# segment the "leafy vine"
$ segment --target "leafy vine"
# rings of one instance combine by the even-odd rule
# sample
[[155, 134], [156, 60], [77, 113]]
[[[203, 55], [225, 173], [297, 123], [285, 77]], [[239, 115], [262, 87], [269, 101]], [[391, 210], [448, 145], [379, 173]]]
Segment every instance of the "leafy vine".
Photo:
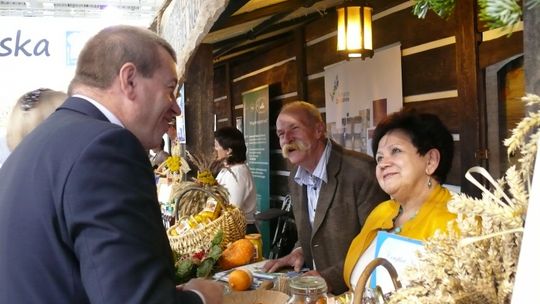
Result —
[[[489, 29], [493, 29], [503, 27], [513, 27], [519, 23], [522, 18], [523, 13], [520, 0], [478, 0], [479, 19], [485, 22]], [[445, 19], [449, 18], [454, 11], [456, 0], [415, 0], [415, 4], [413, 8], [413, 14], [420, 18], [424, 18], [430, 9], [439, 16]], [[540, 0], [523, 0], [525, 9], [531, 9], [540, 4]]]

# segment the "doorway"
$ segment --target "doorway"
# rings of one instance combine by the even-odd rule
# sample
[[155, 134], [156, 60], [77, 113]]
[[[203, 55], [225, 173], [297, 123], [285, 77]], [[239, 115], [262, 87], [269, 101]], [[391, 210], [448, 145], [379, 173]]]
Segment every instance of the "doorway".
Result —
[[503, 176], [509, 166], [514, 164], [521, 155], [516, 155], [508, 156], [503, 142], [506, 138], [510, 137], [512, 129], [522, 120], [525, 115], [525, 106], [521, 99], [525, 94], [525, 84], [523, 62], [523, 55], [518, 55], [493, 65], [486, 68], [486, 94], [488, 131], [489, 167], [489, 172], [495, 178], [499, 178]]

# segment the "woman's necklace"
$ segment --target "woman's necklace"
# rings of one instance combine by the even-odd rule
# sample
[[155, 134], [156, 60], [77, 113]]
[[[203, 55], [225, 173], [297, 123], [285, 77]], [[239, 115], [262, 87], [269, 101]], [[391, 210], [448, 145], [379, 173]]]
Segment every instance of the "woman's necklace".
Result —
[[406, 223], [414, 219], [418, 213], [418, 210], [408, 219], [405, 221], [400, 225], [396, 227], [396, 225], [395, 224], [397, 219], [402, 215], [403, 211], [402, 205], [401, 207], [400, 205], [399, 211], [397, 215], [393, 220], [394, 228], [393, 228], [387, 232], [391, 233], [400, 234], [402, 230], [402, 226]]

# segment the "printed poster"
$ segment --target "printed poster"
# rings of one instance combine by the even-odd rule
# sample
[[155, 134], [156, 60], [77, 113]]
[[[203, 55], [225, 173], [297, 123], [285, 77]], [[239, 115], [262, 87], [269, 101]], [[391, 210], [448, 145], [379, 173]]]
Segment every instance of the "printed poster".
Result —
[[372, 59], [353, 59], [341, 62], [325, 67], [324, 77], [325, 81], [325, 97], [327, 132], [328, 136], [345, 148], [373, 155], [371, 149], [371, 139], [374, 128], [380, 120], [384, 118], [390, 113], [399, 111], [402, 107], [401, 50], [401, 44], [395, 44], [376, 51]]

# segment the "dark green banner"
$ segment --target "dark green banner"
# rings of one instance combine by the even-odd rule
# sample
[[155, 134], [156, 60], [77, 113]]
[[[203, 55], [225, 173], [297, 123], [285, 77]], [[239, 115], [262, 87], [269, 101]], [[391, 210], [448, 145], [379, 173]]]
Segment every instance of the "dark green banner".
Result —
[[[269, 86], [264, 86], [243, 93], [244, 117], [244, 136], [246, 141], [247, 151], [247, 161], [255, 181], [257, 196], [257, 211], [263, 211], [269, 209], [269, 169], [270, 171], [269, 161]], [[270, 245], [270, 232], [268, 223], [260, 223], [260, 226], [263, 239], [263, 248], [264, 256], [268, 256]]]

